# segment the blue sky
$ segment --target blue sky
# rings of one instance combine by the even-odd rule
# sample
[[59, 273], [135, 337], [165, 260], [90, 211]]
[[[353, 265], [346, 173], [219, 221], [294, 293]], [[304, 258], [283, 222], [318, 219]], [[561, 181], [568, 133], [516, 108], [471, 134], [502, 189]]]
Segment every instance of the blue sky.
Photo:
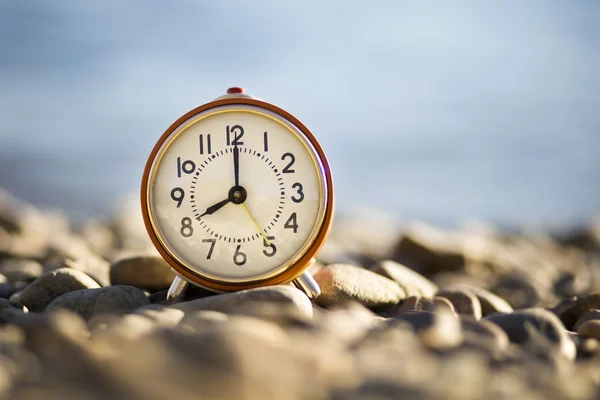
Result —
[[262, 98], [282, 106], [303, 120], [320, 139], [333, 165], [339, 209], [348, 212], [367, 209], [385, 210], [396, 215], [452, 223], [473, 217], [509, 224], [531, 223], [558, 224], [583, 221], [600, 212], [600, 94], [600, 3], [593, 1], [386, 2], [310, 1], [297, 2], [103, 1], [4, 1], [0, 10], [0, 185], [41, 206], [62, 207], [83, 215], [113, 208], [120, 198], [137, 191], [145, 158], [158, 137], [180, 114], [221, 94], [229, 86], [240, 85]]

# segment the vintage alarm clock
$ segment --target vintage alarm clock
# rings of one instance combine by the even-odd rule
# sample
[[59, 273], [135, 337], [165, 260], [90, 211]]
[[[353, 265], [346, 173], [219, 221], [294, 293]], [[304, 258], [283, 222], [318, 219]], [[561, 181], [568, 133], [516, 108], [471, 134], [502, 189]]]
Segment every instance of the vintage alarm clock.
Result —
[[144, 171], [141, 189], [142, 214], [148, 233], [155, 246], [177, 275], [168, 292], [168, 299], [175, 302], [181, 299], [189, 283], [217, 292], [229, 292], [269, 285], [292, 283], [313, 299], [321, 292], [308, 270], [325, 241], [332, 222], [334, 199], [331, 171], [324, 152], [316, 138], [304, 124], [283, 109], [246, 94], [242, 88], [230, 88], [225, 95], [190, 111], [173, 123], [160, 138], [151, 152]]

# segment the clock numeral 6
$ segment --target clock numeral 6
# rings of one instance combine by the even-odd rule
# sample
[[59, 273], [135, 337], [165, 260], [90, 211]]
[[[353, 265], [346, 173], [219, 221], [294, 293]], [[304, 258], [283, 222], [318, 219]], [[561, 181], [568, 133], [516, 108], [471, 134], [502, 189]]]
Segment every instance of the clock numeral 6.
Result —
[[174, 201], [178, 202], [177, 207], [178, 208], [180, 207], [182, 203], [185, 196], [185, 193], [183, 189], [179, 187], [175, 187], [171, 192], [171, 197]]
[[211, 243], [206, 259], [211, 259], [212, 254], [216, 243], [216, 239], [202, 239], [202, 242], [205, 243]]
[[293, 169], [291, 169], [295, 161], [295, 156], [291, 153], [286, 153], [282, 155], [281, 160], [285, 162], [286, 158], [290, 158], [290, 162], [288, 163], [286, 167], [283, 168], [282, 173], [293, 173], [296, 171]]
[[272, 242], [276, 239], [275, 238], [274, 236], [267, 236], [266, 239], [270, 242], [268, 243], [263, 237], [263, 246], [270, 250], [263, 250], [263, 254], [268, 257], [271, 257], [275, 255], [277, 251], [277, 249], [274, 243]]
[[240, 266], [245, 264], [247, 260], [247, 255], [243, 252], [241, 250], [241, 245], [237, 245], [237, 247], [233, 256], [233, 261], [236, 265]]
[[182, 236], [187, 238], [192, 236], [193, 232], [192, 221], [189, 217], [184, 217], [181, 221], [181, 227], [180, 232]]
[[287, 229], [293, 229], [293, 233], [297, 233], [298, 228], [296, 212], [292, 213], [284, 225], [284, 228]]
[[190, 174], [193, 173], [196, 168], [196, 166], [194, 162], [190, 160], [181, 161], [181, 157], [177, 157], [177, 176], [179, 179], [182, 175], [182, 172], [186, 174]]
[[[234, 146], [239, 145], [243, 145], [244, 143], [240, 140], [243, 136], [244, 135], [244, 131], [243, 127], [239, 125], [235, 125], [231, 127], [231, 129], [229, 125], [226, 126], [227, 144], [228, 145], [232, 145]], [[233, 135], [233, 140], [232, 138]]]
[[303, 187], [301, 183], [294, 183], [292, 186], [292, 188], [296, 189], [298, 197], [295, 196], [297, 195], [291, 196], [292, 201], [296, 202], [294, 203], [299, 203], [303, 201], [304, 197]]

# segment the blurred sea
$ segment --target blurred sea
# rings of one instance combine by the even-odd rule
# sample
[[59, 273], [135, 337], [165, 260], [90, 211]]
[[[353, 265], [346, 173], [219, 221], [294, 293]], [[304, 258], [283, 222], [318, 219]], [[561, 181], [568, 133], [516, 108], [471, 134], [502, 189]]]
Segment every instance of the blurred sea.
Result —
[[294, 113], [314, 131], [329, 156], [335, 178], [338, 210], [344, 213], [390, 213], [398, 217], [452, 225], [473, 217], [505, 225], [537, 224], [554, 226], [581, 223], [600, 213], [600, 2], [591, 0], [575, 2], [547, 1], [370, 2], [334, 1], [281, 2], [123, 1], [84, 2], [76, 1], [0, 1], [0, 185], [28, 201], [46, 208], [63, 208], [74, 218], [106, 214], [119, 207], [125, 197], [137, 194], [145, 160], [158, 137], [181, 114], [222, 94], [227, 87], [237, 85]]

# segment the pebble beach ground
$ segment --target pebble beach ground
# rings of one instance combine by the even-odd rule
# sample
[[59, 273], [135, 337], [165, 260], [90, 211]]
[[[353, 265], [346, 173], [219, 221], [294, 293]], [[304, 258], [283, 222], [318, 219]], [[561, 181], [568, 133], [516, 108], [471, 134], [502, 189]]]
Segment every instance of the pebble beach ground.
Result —
[[170, 306], [164, 299], [173, 274], [152, 248], [136, 207], [126, 208], [109, 220], [73, 224], [60, 213], [39, 211], [0, 190], [0, 398], [15, 399], [348, 399], [600, 399], [600, 227], [597, 222], [561, 235], [538, 232], [508, 234], [483, 225], [451, 231], [415, 224], [398, 229], [348, 220], [336, 221], [333, 233], [311, 272], [323, 290], [314, 303], [291, 285], [268, 287], [220, 295], [200, 289], [191, 289], [184, 302]]

